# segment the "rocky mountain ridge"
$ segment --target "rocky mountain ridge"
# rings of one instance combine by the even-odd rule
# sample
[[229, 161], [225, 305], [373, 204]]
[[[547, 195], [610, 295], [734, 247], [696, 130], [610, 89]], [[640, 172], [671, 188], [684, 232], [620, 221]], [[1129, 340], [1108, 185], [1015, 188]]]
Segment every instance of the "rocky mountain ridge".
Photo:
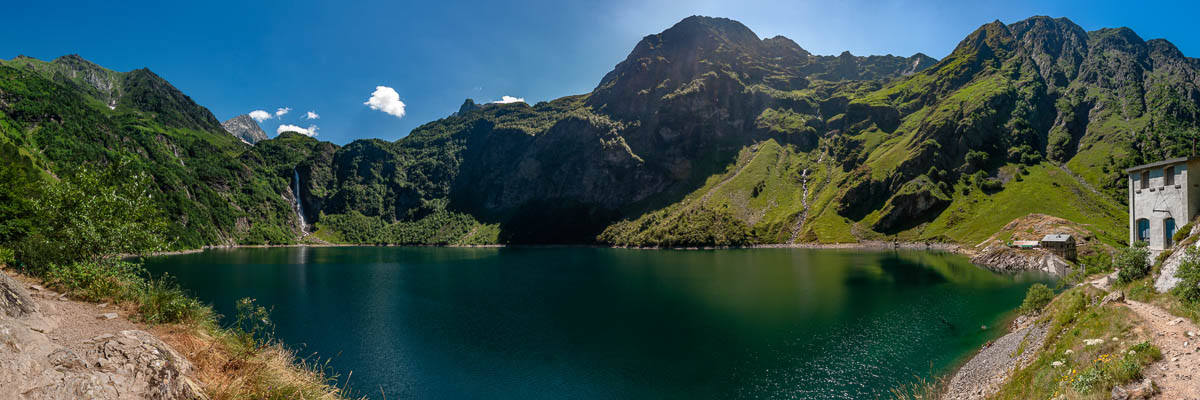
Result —
[[[55, 104], [55, 108], [116, 98], [116, 107], [91, 112], [117, 122], [126, 114], [163, 128], [148, 136], [128, 124], [112, 126], [121, 143], [149, 139], [159, 144], [127, 149], [133, 155], [168, 150], [181, 169], [161, 178], [195, 177], [195, 190], [213, 193], [174, 203], [228, 204], [234, 217], [179, 213], [181, 225], [210, 230], [206, 240], [241, 242], [296, 240], [298, 220], [288, 203], [299, 197], [321, 240], [361, 243], [600, 243], [625, 246], [675, 246], [890, 240], [978, 243], [1015, 219], [1037, 212], [1084, 224], [1101, 243], [1116, 244], [1124, 240], [1121, 167], [1184, 152], [1200, 120], [1200, 64], [1161, 39], [1145, 41], [1126, 28], [1086, 31], [1065, 18], [1036, 17], [1010, 24], [992, 22], [971, 33], [942, 61], [923, 56], [815, 56], [785, 37], [762, 38], [735, 20], [695, 16], [644, 39], [589, 92], [531, 105], [523, 103], [478, 105], [468, 99], [454, 115], [420, 126], [400, 141], [357, 140], [342, 147], [293, 134], [260, 141], [250, 149], [240, 145], [208, 112], [151, 72], [93, 73], [88, 64], [67, 57], [48, 63], [22, 58], [4, 62], [13, 84], [0, 83], [0, 112], [26, 130], [7, 132], [13, 147], [27, 150], [45, 171], [64, 161], [48, 137], [30, 140], [28, 127], [46, 127], [44, 121], [65, 118], [81, 130], [87, 118], [28, 108], [47, 101], [35, 92], [14, 97], [15, 82], [37, 78], [80, 95]], [[204, 141], [221, 141], [206, 168], [188, 172]], [[201, 141], [168, 133], [171, 129], [228, 137]], [[92, 163], [112, 158], [107, 151], [86, 153]], [[300, 193], [292, 193], [293, 173], [300, 179]]]
[[257, 122], [247, 114], [243, 114], [230, 119], [222, 123], [224, 130], [248, 144], [252, 145], [268, 138], [266, 133]]

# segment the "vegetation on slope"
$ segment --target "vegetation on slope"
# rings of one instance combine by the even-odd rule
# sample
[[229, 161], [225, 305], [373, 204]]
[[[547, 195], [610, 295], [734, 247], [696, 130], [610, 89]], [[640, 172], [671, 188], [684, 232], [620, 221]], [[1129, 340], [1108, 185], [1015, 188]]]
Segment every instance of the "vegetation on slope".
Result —
[[54, 289], [80, 300], [109, 303], [134, 312], [133, 318], [171, 332], [165, 339], [187, 355], [196, 367], [205, 391], [214, 399], [267, 398], [336, 398], [342, 394], [320, 365], [297, 364], [295, 354], [273, 339], [267, 310], [246, 299], [239, 303], [239, 313], [231, 325], [221, 325], [210, 307], [186, 295], [169, 276], [151, 278], [138, 260], [123, 259], [129, 255], [161, 250], [168, 245], [168, 224], [152, 197], [153, 193], [145, 175], [122, 177], [122, 168], [75, 171], [49, 183], [34, 183], [18, 165], [0, 164], [0, 185], [0, 200], [21, 196], [26, 201], [0, 204], [11, 206], [0, 208], [6, 222], [0, 230], [0, 267], [8, 267], [41, 280]]

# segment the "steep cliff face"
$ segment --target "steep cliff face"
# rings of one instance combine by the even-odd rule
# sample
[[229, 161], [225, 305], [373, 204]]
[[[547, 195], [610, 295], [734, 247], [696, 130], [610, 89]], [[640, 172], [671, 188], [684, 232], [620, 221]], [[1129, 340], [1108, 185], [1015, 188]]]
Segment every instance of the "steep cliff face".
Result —
[[813, 149], [818, 141], [817, 132], [825, 128], [819, 113], [836, 114], [847, 102], [825, 101], [836, 93], [873, 87], [933, 65], [927, 56], [814, 56], [783, 36], [763, 40], [739, 22], [720, 18], [690, 17], [659, 34], [648, 36], [589, 93], [530, 106], [521, 103], [478, 105], [468, 100], [454, 116], [424, 125], [398, 142], [360, 141], [348, 145], [333, 158], [338, 175], [323, 202], [327, 215], [355, 211], [390, 222], [414, 221], [442, 210], [455, 210], [501, 226], [504, 240], [519, 242], [588, 242], [613, 221], [676, 202], [731, 163], [743, 147], [771, 138]]
[[262, 130], [260, 125], [252, 118], [248, 114], [243, 114], [222, 123], [222, 127], [233, 136], [247, 143], [252, 145], [260, 141], [268, 139], [266, 133]]

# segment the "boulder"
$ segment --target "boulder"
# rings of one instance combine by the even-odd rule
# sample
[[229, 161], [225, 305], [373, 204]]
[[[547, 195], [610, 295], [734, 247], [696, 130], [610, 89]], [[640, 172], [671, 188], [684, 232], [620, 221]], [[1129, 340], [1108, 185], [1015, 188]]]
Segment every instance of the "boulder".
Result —
[[0, 271], [0, 314], [10, 317], [16, 318], [31, 314], [37, 311], [36, 303], [32, 299], [21, 284], [6, 274]]
[[1147, 378], [1141, 381], [1124, 386], [1115, 386], [1111, 393], [1112, 400], [1138, 400], [1151, 398], [1158, 392], [1157, 387], [1153, 381]]
[[1104, 296], [1100, 303], [1101, 306], [1105, 305], [1111, 302], [1120, 303], [1124, 302], [1125, 297], [1123, 292], [1119, 290], [1116, 290]]

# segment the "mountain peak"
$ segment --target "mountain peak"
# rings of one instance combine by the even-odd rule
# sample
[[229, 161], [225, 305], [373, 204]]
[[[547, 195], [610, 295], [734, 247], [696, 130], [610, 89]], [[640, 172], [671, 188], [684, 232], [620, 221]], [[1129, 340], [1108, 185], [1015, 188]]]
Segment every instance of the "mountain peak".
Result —
[[252, 145], [262, 140], [266, 140], [267, 136], [265, 132], [257, 122], [247, 114], [243, 114], [221, 123], [223, 128], [232, 135], [238, 138], [244, 142]]
[[468, 97], [460, 107], [458, 111], [452, 114], [452, 116], [459, 116], [464, 115], [472, 111], [482, 108], [483, 107], [474, 102], [474, 100]]

